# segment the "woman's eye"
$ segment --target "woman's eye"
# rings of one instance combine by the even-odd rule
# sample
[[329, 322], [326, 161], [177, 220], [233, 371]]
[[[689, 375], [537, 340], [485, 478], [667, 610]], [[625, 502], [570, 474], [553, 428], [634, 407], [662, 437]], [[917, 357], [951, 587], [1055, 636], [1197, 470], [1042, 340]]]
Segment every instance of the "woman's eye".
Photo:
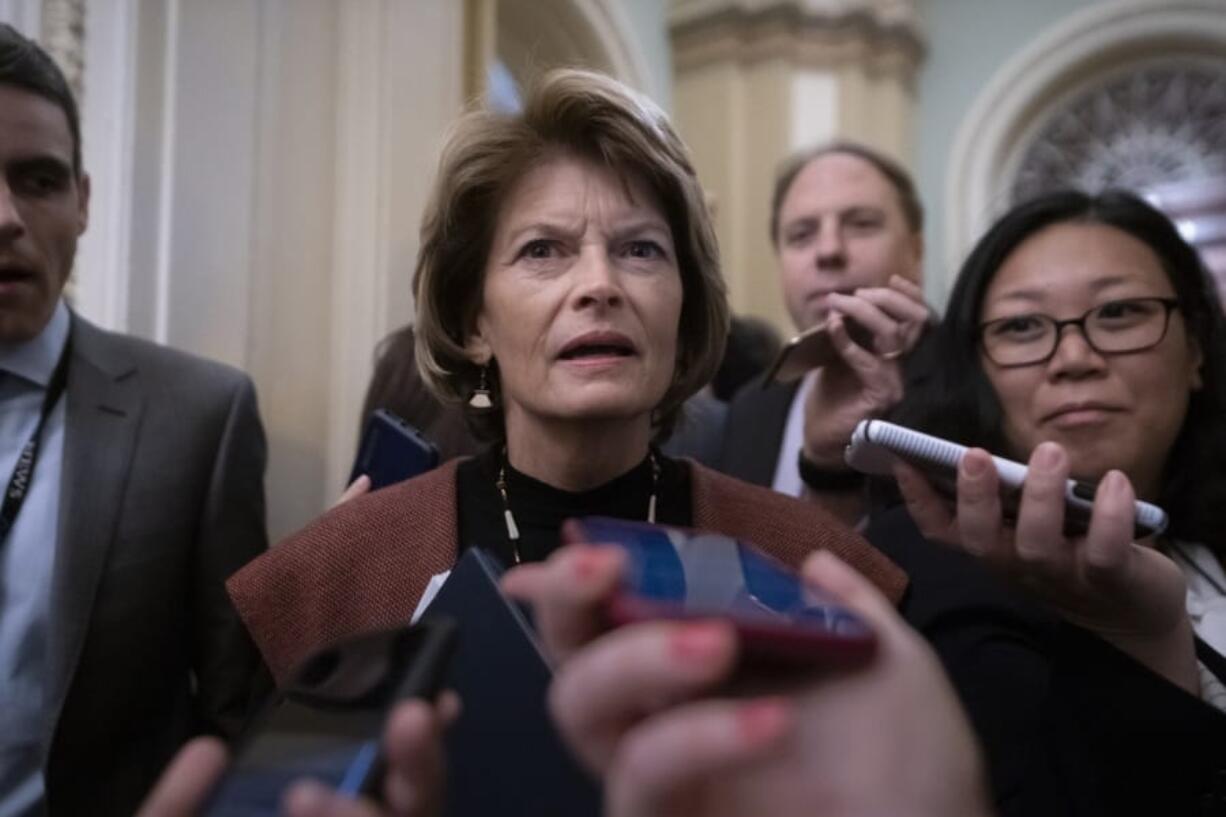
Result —
[[1100, 320], [1126, 320], [1132, 318], [1144, 317], [1154, 310], [1149, 302], [1123, 301], [1116, 301], [1104, 304], [1096, 309], [1096, 317]]
[[1021, 337], [1035, 334], [1042, 331], [1043, 322], [1034, 316], [1024, 315], [1011, 318], [1003, 319], [995, 322], [993, 329], [993, 335], [1005, 337]]
[[520, 256], [524, 258], [535, 259], [546, 259], [554, 256], [554, 248], [551, 242], [543, 239], [531, 240], [520, 250]]
[[664, 256], [664, 251], [662, 247], [654, 241], [648, 240], [636, 240], [628, 243], [626, 247], [626, 254], [632, 258], [643, 259], [660, 258]]

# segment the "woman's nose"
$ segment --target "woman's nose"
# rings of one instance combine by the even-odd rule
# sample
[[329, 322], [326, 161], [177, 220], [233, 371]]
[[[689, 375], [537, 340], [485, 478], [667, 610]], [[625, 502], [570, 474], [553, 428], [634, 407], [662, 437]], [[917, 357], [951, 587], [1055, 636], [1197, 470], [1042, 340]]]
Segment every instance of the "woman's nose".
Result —
[[1049, 364], [1049, 370], [1056, 374], [1074, 374], [1090, 370], [1097, 370], [1106, 365], [1102, 355], [1089, 343], [1084, 324], [1067, 324], [1059, 327], [1055, 350]]
[[575, 270], [578, 279], [576, 293], [579, 307], [594, 305], [609, 306], [621, 303], [622, 295], [615, 266], [605, 251], [591, 251], [581, 255]]

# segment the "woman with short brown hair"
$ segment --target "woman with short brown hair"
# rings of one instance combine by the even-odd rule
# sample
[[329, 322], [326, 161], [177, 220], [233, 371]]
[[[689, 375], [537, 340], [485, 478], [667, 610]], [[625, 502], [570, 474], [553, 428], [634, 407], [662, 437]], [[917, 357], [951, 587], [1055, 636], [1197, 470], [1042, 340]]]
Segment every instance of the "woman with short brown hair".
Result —
[[480, 457], [453, 461], [424, 476], [344, 503], [239, 572], [228, 584], [233, 600], [278, 679], [315, 648], [361, 631], [408, 622], [430, 577], [447, 571], [467, 547], [486, 547], [508, 564], [542, 560], [557, 548], [559, 525], [570, 516], [597, 515], [707, 529], [758, 542], [795, 566], [813, 549], [830, 548], [873, 580], [897, 603], [906, 576], [855, 534], [815, 508], [665, 456], [653, 444], [668, 434], [683, 401], [708, 381], [719, 363], [729, 317], [712, 226], [688, 153], [656, 105], [605, 76], [577, 70], [552, 71], [530, 90], [522, 114], [475, 112], [462, 117], [449, 137], [424, 221], [416, 277], [418, 362], [426, 382], [444, 401], [461, 402], [494, 443]]

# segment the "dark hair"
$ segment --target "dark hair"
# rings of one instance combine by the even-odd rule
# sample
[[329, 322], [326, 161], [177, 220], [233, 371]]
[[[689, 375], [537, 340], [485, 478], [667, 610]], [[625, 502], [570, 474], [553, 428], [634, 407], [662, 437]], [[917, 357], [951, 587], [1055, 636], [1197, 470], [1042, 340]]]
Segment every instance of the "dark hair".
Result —
[[917, 233], [923, 230], [924, 211], [911, 176], [900, 164], [879, 151], [857, 142], [838, 140], [825, 143], [796, 152], [783, 161], [777, 172], [771, 201], [770, 237], [773, 246], [778, 246], [778, 236], [780, 212], [784, 200], [793, 183], [802, 170], [815, 160], [830, 154], [843, 154], [853, 156], [868, 163], [881, 173], [896, 191], [905, 220], [912, 231]]
[[0, 23], [0, 85], [13, 86], [45, 98], [59, 107], [65, 114], [73, 143], [73, 170], [78, 176], [81, 171], [81, 140], [79, 115], [77, 105], [66, 79], [50, 55], [35, 42], [20, 33], [10, 25]]
[[1190, 338], [1198, 344], [1204, 358], [1201, 369], [1202, 387], [1191, 395], [1183, 426], [1169, 454], [1158, 503], [1170, 513], [1172, 536], [1213, 546], [1226, 524], [1226, 354], [1226, 323], [1215, 285], [1195, 249], [1188, 244], [1165, 215], [1128, 191], [1109, 191], [1096, 195], [1067, 191], [1047, 194], [1019, 205], [1002, 217], [977, 244], [961, 269], [943, 319], [936, 329], [921, 369], [928, 370], [908, 383], [906, 398], [892, 415], [897, 421], [966, 444], [1000, 452], [1007, 450], [1001, 429], [1004, 412], [981, 365], [978, 344], [980, 317], [985, 291], [1006, 259], [1022, 242], [1044, 228], [1058, 223], [1080, 222], [1112, 226], [1143, 242], [1155, 253], [1172, 284]]

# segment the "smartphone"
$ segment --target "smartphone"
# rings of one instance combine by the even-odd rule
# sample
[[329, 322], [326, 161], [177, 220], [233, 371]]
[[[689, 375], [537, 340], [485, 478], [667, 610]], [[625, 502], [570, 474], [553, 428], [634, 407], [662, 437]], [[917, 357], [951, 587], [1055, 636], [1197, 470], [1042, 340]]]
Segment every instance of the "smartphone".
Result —
[[652, 619], [724, 618], [733, 623], [740, 637], [743, 657], [751, 663], [805, 667], [850, 667], [870, 660], [877, 646], [874, 632], [857, 614], [805, 585], [796, 572], [755, 547], [725, 535], [598, 517], [567, 520], [561, 535], [565, 543], [579, 542], [621, 547], [629, 557], [622, 583], [607, 605], [607, 615], [614, 626]]
[[[852, 467], [868, 474], [891, 475], [895, 459], [901, 459], [922, 470], [936, 489], [950, 498], [955, 498], [958, 467], [968, 448], [953, 442], [881, 420], [864, 420], [857, 425], [845, 453], [845, 460]], [[1088, 531], [1097, 485], [1069, 479], [1065, 489], [1064, 534], [1079, 537]], [[1003, 514], [1008, 522], [1016, 520], [1027, 469], [1023, 464], [993, 455], [1000, 481]], [[1161, 533], [1168, 526], [1168, 517], [1164, 510], [1150, 503], [1136, 501], [1134, 535], [1138, 539]]]
[[209, 817], [231, 817], [279, 814], [284, 791], [296, 780], [310, 777], [346, 795], [377, 794], [381, 785], [384, 765], [381, 749], [385, 718], [397, 702], [414, 696], [432, 700], [438, 693], [457, 642], [457, 625], [449, 618], [437, 617], [410, 627], [368, 634], [319, 652], [302, 664], [292, 681], [258, 719], [254, 727], [241, 740], [234, 760], [201, 813]]
[[[792, 382], [804, 376], [808, 371], [826, 365], [840, 358], [828, 331], [827, 324], [824, 322], [792, 338], [785, 344], [767, 372], [763, 382], [764, 386], [772, 382]], [[873, 335], [865, 326], [844, 315], [842, 319], [852, 340], [858, 345], [869, 349], [873, 348]]]
[[348, 484], [364, 474], [371, 478], [371, 491], [411, 478], [430, 470], [438, 464], [439, 455], [436, 447], [413, 426], [390, 411], [378, 409], [370, 415], [364, 429]]

